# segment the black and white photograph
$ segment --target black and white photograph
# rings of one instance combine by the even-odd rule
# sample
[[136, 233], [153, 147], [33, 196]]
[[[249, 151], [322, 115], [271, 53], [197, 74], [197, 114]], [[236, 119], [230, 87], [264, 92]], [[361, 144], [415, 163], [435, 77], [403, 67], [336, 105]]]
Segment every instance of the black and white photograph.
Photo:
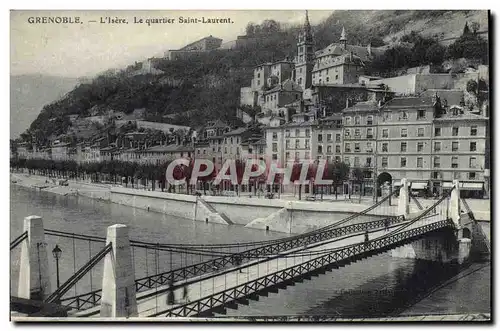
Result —
[[492, 13], [488, 10], [322, 10], [306, 9], [284, 10], [10, 10], [10, 128], [10, 169], [8, 189], [10, 252], [10, 322], [75, 322], [277, 322], [358, 323], [427, 322], [492, 323], [493, 292], [491, 226], [493, 185], [491, 179], [490, 65], [492, 50]]

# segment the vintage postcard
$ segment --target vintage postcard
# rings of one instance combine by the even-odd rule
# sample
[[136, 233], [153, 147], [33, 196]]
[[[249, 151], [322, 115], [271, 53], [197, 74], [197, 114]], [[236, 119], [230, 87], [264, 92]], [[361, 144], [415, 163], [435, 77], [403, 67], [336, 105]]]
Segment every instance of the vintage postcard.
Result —
[[301, 10], [98, 11], [10, 10], [10, 317], [12, 321], [284, 321], [370, 322], [433, 321], [491, 321], [492, 293], [491, 263], [490, 102], [490, 11], [484, 10]]

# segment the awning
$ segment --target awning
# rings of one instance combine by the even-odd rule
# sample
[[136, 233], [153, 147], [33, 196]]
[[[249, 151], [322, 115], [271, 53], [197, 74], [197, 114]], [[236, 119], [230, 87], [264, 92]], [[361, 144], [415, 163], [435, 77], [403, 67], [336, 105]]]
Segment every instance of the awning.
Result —
[[411, 189], [414, 190], [421, 190], [426, 188], [427, 187], [427, 183], [425, 182], [413, 182], [411, 185]]
[[443, 183], [442, 187], [445, 188], [452, 188], [453, 184], [452, 182], [443, 182]]
[[483, 183], [461, 183], [460, 188], [462, 190], [483, 190]]

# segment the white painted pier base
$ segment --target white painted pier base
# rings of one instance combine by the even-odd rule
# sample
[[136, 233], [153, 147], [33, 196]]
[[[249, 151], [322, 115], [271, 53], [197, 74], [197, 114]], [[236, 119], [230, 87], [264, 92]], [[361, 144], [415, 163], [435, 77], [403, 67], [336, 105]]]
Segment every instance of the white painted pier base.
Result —
[[20, 261], [19, 279], [18, 288], [18, 297], [28, 299], [42, 300], [46, 298], [51, 294], [50, 273], [48, 263], [47, 245], [45, 242], [45, 238], [43, 220], [41, 216], [29, 216], [24, 219], [24, 231], [27, 231], [28, 237], [22, 242]]
[[104, 268], [102, 288], [101, 309], [100, 317], [133, 317], [138, 315], [137, 308], [135, 285], [135, 271], [132, 262], [130, 245], [127, 225], [116, 224], [108, 227], [106, 245], [112, 242], [112, 251], [106, 255], [104, 262]]

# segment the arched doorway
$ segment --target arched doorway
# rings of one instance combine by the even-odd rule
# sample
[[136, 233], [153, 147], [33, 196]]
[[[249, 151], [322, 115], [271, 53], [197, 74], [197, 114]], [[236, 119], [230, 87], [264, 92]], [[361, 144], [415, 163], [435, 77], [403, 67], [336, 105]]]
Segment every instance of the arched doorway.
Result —
[[379, 175], [377, 178], [377, 192], [378, 196], [380, 196], [382, 195], [381, 188], [382, 185], [387, 182], [390, 184], [388, 185], [392, 185], [392, 177], [389, 173], [385, 172], [384, 172], [380, 174]]
[[471, 231], [467, 228], [463, 228], [462, 231], [462, 238], [472, 239], [471, 238]]

